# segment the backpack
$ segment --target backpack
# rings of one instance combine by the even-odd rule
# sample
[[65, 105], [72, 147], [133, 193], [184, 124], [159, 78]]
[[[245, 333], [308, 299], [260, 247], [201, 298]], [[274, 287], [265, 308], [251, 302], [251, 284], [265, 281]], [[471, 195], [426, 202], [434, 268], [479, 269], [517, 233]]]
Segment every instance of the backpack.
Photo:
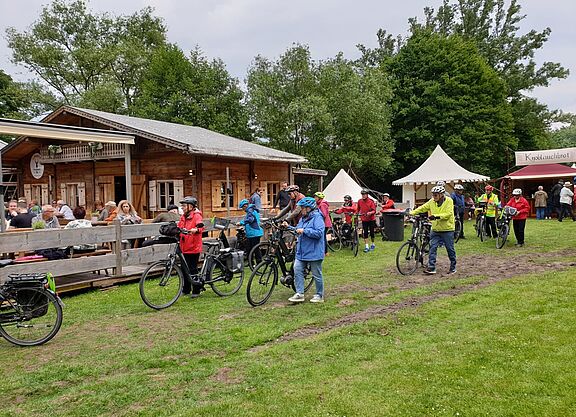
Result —
[[164, 236], [173, 237], [177, 237], [180, 233], [180, 229], [175, 222], [169, 222], [169, 223], [161, 225], [159, 228], [159, 233]]

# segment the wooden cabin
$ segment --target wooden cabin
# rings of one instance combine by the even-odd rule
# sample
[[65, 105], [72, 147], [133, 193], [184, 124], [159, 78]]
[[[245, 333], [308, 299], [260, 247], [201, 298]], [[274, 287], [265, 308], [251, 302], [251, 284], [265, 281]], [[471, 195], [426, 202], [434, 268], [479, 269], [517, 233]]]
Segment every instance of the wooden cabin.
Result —
[[185, 196], [190, 195], [197, 197], [205, 217], [233, 215], [239, 215], [238, 204], [241, 199], [248, 197], [256, 187], [264, 187], [263, 208], [271, 207], [282, 181], [294, 182], [294, 174], [325, 175], [325, 171], [307, 170], [300, 166], [307, 161], [303, 157], [224, 135], [202, 128], [67, 106], [63, 106], [45, 118], [41, 123], [111, 131], [132, 135], [134, 144], [95, 141], [91, 142], [20, 136], [1, 150], [3, 167], [12, 173], [18, 196], [24, 196], [29, 201], [34, 198], [42, 205], [58, 199], [65, 200], [69, 206], [84, 206], [89, 213], [98, 199], [103, 202], [130, 199], [141, 216], [151, 218]]

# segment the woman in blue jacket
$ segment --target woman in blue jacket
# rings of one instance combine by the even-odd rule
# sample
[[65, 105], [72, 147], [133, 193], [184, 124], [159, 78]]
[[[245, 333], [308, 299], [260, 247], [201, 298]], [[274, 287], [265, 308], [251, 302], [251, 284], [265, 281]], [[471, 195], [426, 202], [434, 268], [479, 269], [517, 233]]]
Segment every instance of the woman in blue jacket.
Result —
[[[259, 211], [254, 204], [249, 204], [249, 200], [244, 199], [239, 202], [239, 208], [245, 210], [246, 214], [244, 219], [238, 224], [244, 226], [247, 240], [247, 252], [249, 253], [253, 247], [257, 245], [263, 235], [263, 231], [260, 225], [260, 216]], [[261, 254], [258, 250], [255, 254], [258, 264], [262, 260]]]
[[305, 197], [296, 204], [302, 208], [302, 217], [298, 223], [295, 230], [299, 236], [296, 249], [296, 257], [294, 265], [296, 292], [293, 296], [288, 299], [292, 302], [297, 303], [305, 301], [304, 290], [304, 271], [308, 265], [315, 280], [316, 293], [309, 302], [320, 303], [324, 301], [324, 294], [322, 270], [322, 265], [325, 254], [325, 238], [324, 229], [325, 225], [323, 216], [317, 209], [315, 199], [310, 197]]

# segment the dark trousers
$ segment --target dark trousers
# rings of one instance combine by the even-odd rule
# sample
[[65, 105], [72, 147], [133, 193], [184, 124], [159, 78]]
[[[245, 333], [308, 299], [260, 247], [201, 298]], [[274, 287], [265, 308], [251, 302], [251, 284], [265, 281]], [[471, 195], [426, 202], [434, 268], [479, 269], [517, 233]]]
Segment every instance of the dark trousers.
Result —
[[518, 244], [524, 244], [524, 234], [526, 222], [526, 218], [522, 220], [513, 220], [513, 225], [514, 233], [516, 240]]
[[562, 222], [562, 219], [566, 217], [571, 217], [574, 221], [575, 219], [573, 213], [571, 204], [563, 203], [561, 203], [561, 209], [558, 220]]
[[457, 216], [460, 221], [462, 228], [461, 226], [461, 230], [460, 237], [463, 238], [464, 236], [464, 215], [465, 211], [464, 208], [462, 208], [455, 211], [455, 216]]
[[364, 239], [367, 239], [370, 234], [371, 241], [374, 242], [375, 232], [375, 224], [376, 224], [375, 220], [371, 220], [373, 221], [362, 221], [362, 234]]
[[485, 218], [486, 222], [486, 233], [488, 237], [490, 237], [497, 238], [497, 234], [496, 221], [495, 217], [490, 217], [486, 216]]
[[[200, 254], [196, 253], [197, 254], [183, 254], [185, 260], [191, 275], [193, 276], [198, 274], [198, 270], [197, 265], [199, 260]], [[198, 294], [201, 292], [202, 286], [197, 284], [191, 286], [190, 277], [184, 280], [183, 294], [188, 294], [192, 291], [193, 294]]]
[[[246, 243], [246, 249], [248, 255], [254, 247], [260, 243], [261, 236], [256, 236], [258, 237], [253, 237], [247, 238]], [[255, 253], [255, 255], [257, 263], [261, 262], [262, 258], [261, 252], [258, 248]]]

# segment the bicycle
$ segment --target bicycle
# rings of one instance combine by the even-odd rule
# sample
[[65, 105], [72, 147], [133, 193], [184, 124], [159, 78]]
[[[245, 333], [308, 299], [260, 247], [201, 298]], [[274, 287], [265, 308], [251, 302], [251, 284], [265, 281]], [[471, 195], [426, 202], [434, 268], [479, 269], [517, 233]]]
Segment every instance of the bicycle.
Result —
[[[282, 285], [295, 291], [294, 270], [295, 248], [288, 248], [283, 235], [287, 232], [295, 238], [297, 234], [292, 230], [287, 230], [276, 225], [275, 231], [270, 237], [268, 252], [264, 254], [261, 262], [254, 268], [248, 281], [246, 294], [248, 302], [254, 307], [262, 305], [269, 299], [279, 280]], [[304, 291], [306, 292], [311, 286], [313, 282], [313, 277], [308, 268], [304, 273]], [[282, 275], [278, 280], [278, 271], [279, 267]], [[291, 262], [289, 269], [286, 264]]]
[[330, 213], [332, 222], [332, 227], [328, 228], [326, 235], [327, 242], [328, 248], [334, 252], [341, 250], [343, 245], [342, 240], [342, 227], [344, 223], [342, 217], [333, 217]]
[[360, 214], [356, 213], [351, 215], [351, 224], [346, 223], [342, 225], [342, 229], [341, 242], [344, 247], [350, 247], [354, 256], [357, 257], [359, 250], [359, 242], [358, 221]]
[[454, 242], [455, 243], [457, 243], [460, 239], [462, 233], [463, 227], [463, 225], [457, 212], [457, 208], [455, 208], [454, 211], [455, 221]]
[[428, 219], [428, 215], [425, 213], [415, 216], [409, 216], [409, 221], [413, 224], [411, 237], [405, 243], [400, 246], [396, 256], [396, 266], [401, 275], [410, 275], [415, 272], [419, 264], [423, 267], [427, 266], [429, 252], [430, 250], [430, 239], [431, 223]]
[[[35, 346], [44, 344], [53, 338], [59, 331], [63, 320], [63, 305], [57, 294], [50, 287], [54, 288], [51, 275], [43, 273], [21, 274], [9, 275], [7, 280], [0, 287], [0, 335], [13, 344], [20, 346]], [[2, 266], [6, 265], [12, 262], [3, 262]]]
[[498, 231], [497, 235], [496, 244], [497, 249], [501, 249], [505, 244], [509, 234], [510, 230], [510, 222], [513, 216], [517, 215], [517, 209], [509, 206], [505, 206], [502, 212], [501, 217], [497, 223], [497, 227]]
[[203, 286], [208, 284], [218, 296], [229, 296], [234, 294], [241, 288], [244, 277], [244, 253], [230, 248], [224, 232], [227, 227], [220, 224], [215, 224], [215, 228], [221, 230], [217, 242], [204, 242], [208, 247], [208, 251], [204, 253], [204, 261], [198, 274], [192, 275], [181, 251], [177, 236], [181, 233], [188, 233], [188, 231], [176, 227], [173, 231], [174, 236], [166, 236], [174, 239], [173, 245], [167, 259], [161, 260], [153, 263], [144, 271], [139, 283], [139, 292], [144, 303], [151, 308], [159, 310], [169, 307], [175, 303], [182, 294], [185, 279]]
[[380, 232], [382, 240], [383, 241], [387, 241], [388, 239], [385, 228], [384, 216], [383, 213], [380, 217], [379, 224], [380, 228]]
[[487, 203], [483, 202], [478, 203], [478, 208], [476, 208], [476, 221], [474, 226], [476, 230], [476, 233], [482, 242], [486, 239], [487, 235], [486, 228], [486, 204]]

